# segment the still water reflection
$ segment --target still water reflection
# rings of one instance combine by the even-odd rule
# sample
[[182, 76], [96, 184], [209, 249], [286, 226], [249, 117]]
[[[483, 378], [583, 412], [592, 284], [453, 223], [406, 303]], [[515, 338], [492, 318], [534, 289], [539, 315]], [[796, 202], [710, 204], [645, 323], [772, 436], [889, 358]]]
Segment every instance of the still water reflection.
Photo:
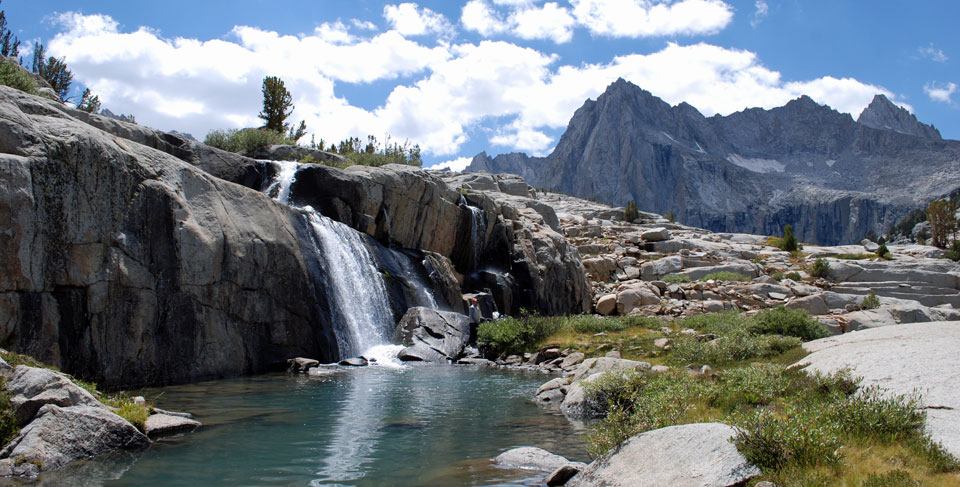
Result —
[[562, 417], [542, 411], [529, 401], [536, 389], [548, 377], [541, 374], [445, 366], [416, 366], [397, 369], [378, 367], [348, 369], [326, 377], [306, 377], [280, 374], [210, 382], [142, 391], [161, 408], [192, 411], [206, 426], [193, 434], [166, 439], [137, 454], [124, 453], [79, 464], [45, 479], [47, 484], [136, 486], [222, 485], [237, 486], [501, 486], [539, 485], [543, 475], [497, 469], [488, 460], [509, 447], [535, 445], [576, 460], [586, 460], [581, 432]]

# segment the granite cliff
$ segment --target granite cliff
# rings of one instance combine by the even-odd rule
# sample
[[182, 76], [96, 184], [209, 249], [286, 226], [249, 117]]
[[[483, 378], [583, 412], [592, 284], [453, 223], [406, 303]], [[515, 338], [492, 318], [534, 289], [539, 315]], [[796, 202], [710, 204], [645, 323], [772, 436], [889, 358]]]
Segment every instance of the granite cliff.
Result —
[[[327, 362], [343, 358], [340, 331], [344, 308], [365, 306], [333, 291], [340, 262], [329, 257], [336, 249], [316, 236], [318, 221], [354, 245], [338, 255], [369, 254], [369, 278], [382, 282], [388, 326], [392, 326], [428, 287], [441, 308], [463, 311], [461, 292], [489, 290], [499, 297], [500, 311], [509, 312], [523, 307], [549, 314], [589, 312], [590, 293], [577, 250], [544, 222], [542, 215], [519, 210], [514, 203], [462, 192], [423, 170], [395, 166], [341, 170], [318, 165], [301, 165], [291, 189], [294, 205], [283, 204], [266, 192], [280, 172], [280, 163], [255, 160], [220, 151], [176, 135], [72, 109], [60, 103], [0, 86], [0, 342], [4, 348], [27, 354], [108, 388], [156, 385], [263, 372], [296, 356], [311, 356]], [[325, 217], [304, 208], [313, 204]]]
[[621, 78], [595, 100], [588, 100], [576, 111], [555, 150], [543, 159], [516, 153], [491, 157], [484, 153], [477, 155], [466, 171], [519, 174], [533, 185], [617, 205], [636, 200], [641, 210], [663, 214], [673, 210], [680, 222], [712, 230], [778, 235], [785, 224], [791, 224], [801, 241], [826, 245], [857, 242], [871, 231], [881, 233], [911, 210], [960, 186], [960, 141], [943, 140], [935, 128], [918, 122], [914, 116], [879, 94], [856, 120], [804, 96], [772, 110], [753, 108], [725, 116], [705, 117], [689, 104], [671, 105]]

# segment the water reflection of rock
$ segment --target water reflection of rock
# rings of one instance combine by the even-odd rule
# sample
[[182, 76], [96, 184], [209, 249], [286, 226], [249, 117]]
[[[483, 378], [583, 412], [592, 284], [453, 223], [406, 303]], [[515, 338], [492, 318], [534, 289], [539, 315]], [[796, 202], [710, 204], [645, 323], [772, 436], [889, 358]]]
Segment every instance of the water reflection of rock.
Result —
[[[120, 480], [124, 475], [138, 460], [142, 456], [143, 451], [119, 451], [101, 456], [94, 459], [75, 461], [60, 469], [44, 473], [34, 482], [27, 484], [36, 487], [85, 486], [91, 487], [104, 485], [108, 481]], [[19, 483], [11, 485], [22, 485]], [[12, 479], [6, 479], [12, 482]]]

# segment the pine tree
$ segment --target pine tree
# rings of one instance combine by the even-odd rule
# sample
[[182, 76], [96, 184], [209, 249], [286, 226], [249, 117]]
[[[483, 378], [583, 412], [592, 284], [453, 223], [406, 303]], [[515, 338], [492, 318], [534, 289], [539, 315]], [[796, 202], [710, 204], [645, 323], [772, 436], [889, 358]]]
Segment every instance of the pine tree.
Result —
[[66, 100], [73, 77], [72, 72], [68, 69], [64, 59], [58, 59], [53, 57], [45, 58], [45, 49], [42, 43], [36, 43], [35, 46], [32, 67], [32, 71], [40, 76], [50, 84], [61, 100]]
[[268, 76], [264, 78], [262, 86], [263, 100], [263, 111], [257, 116], [265, 121], [264, 128], [276, 131], [282, 134], [287, 133], [289, 129], [286, 119], [291, 115], [294, 108], [292, 101], [292, 96], [285, 86], [283, 81], [277, 77], [272, 76]]
[[20, 41], [7, 26], [7, 22], [4, 11], [0, 10], [0, 55], [7, 57], [13, 57], [15, 58], [19, 56], [19, 49]]
[[89, 88], [86, 88], [82, 94], [81, 99], [76, 108], [89, 113], [95, 113], [99, 112], [101, 105], [98, 95], [91, 96], [91, 92]]

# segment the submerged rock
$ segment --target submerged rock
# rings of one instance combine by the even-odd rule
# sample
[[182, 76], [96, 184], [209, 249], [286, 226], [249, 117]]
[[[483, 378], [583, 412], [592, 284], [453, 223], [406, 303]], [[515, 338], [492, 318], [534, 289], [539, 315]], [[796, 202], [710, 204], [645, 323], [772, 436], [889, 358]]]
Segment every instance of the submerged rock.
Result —
[[551, 471], [564, 466], [571, 462], [564, 457], [549, 452], [543, 449], [535, 447], [519, 447], [503, 452], [492, 460], [495, 464], [502, 467], [544, 471]]
[[203, 425], [200, 422], [180, 415], [164, 414], [153, 414], [147, 417], [144, 427], [144, 431], [148, 438], [154, 439], [163, 436], [192, 431]]
[[366, 358], [362, 357], [356, 357], [352, 358], [341, 360], [338, 364], [342, 366], [355, 367], [361, 367], [366, 366], [370, 363]]

